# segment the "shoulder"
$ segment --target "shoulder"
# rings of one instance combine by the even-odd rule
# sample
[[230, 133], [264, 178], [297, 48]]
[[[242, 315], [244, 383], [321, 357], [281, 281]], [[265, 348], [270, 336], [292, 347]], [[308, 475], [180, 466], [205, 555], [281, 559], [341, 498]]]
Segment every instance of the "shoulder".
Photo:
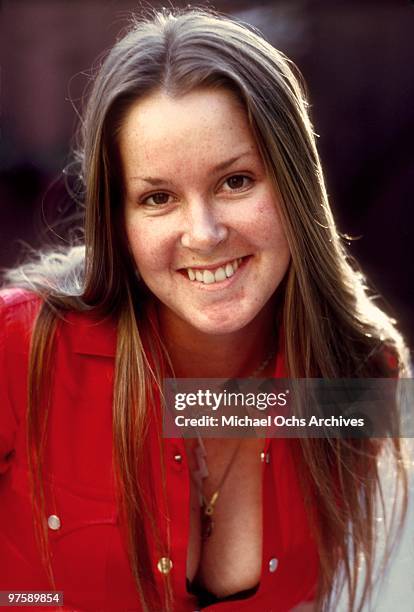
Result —
[[28, 339], [39, 311], [42, 304], [42, 298], [36, 294], [25, 289], [13, 288], [0, 290], [0, 333], [3, 339], [7, 336], [15, 341], [17, 338]]
[[22, 309], [29, 308], [36, 304], [39, 307], [42, 301], [40, 296], [26, 289], [11, 287], [13, 288], [7, 288], [0, 290], [0, 307], [2, 311], [11, 310], [18, 308]]
[[0, 291], [0, 475], [8, 468], [12, 450], [14, 449], [16, 432], [25, 407], [26, 392], [27, 367], [31, 333], [38, 312], [41, 305], [41, 299], [36, 295], [28, 291], [19, 289], [8, 289]]
[[[7, 388], [23, 388], [27, 375], [28, 359], [33, 328], [42, 304], [42, 299], [34, 293], [26, 290], [13, 288], [0, 290], [0, 374], [3, 394]], [[17, 404], [13, 399], [13, 393], [9, 393], [11, 406]]]
[[[55, 312], [58, 325], [58, 338], [70, 345], [71, 349], [76, 352], [112, 356], [115, 352], [117, 323], [112, 317], [104, 317], [93, 310], [74, 311], [56, 308]], [[41, 296], [25, 289], [14, 288], [0, 290], [0, 333], [3, 349], [8, 347], [14, 352], [28, 352], [32, 332], [38, 315], [45, 301]]]

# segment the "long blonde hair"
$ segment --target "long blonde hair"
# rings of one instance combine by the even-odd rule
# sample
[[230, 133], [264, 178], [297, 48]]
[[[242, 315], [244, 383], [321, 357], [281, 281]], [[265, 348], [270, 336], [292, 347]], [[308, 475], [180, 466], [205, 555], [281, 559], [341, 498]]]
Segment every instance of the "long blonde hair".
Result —
[[[355, 270], [339, 237], [328, 202], [302, 80], [294, 64], [251, 29], [231, 20], [198, 10], [155, 13], [150, 19], [134, 22], [129, 32], [110, 50], [95, 79], [82, 124], [78, 156], [85, 188], [85, 245], [66, 254], [45, 259], [42, 266], [24, 267], [8, 277], [12, 283], [31, 287], [45, 298], [32, 337], [28, 417], [31, 466], [36, 483], [41, 485], [41, 434], [46, 428], [47, 411], [42, 410], [43, 366], [51, 352], [55, 323], [61, 311], [94, 309], [119, 321], [113, 410], [115, 467], [118, 480], [119, 499], [127, 527], [130, 562], [143, 610], [169, 610], [173, 604], [167, 580], [165, 593], [157, 592], [143, 521], [145, 506], [142, 483], [136, 467], [146, 445], [145, 418], [155, 380], [160, 384], [163, 371], [150, 368], [143, 342], [160, 356], [163, 350], [149, 329], [143, 297], [125, 240], [122, 213], [122, 188], [116, 139], [126, 111], [139, 99], [159, 89], [178, 97], [199, 87], [221, 87], [232, 91], [242, 102], [280, 202], [282, 219], [292, 258], [286, 278], [282, 310], [286, 341], [286, 360], [289, 377], [357, 377], [389, 376], [386, 353], [396, 357], [401, 375], [408, 374], [407, 350], [392, 321], [370, 298], [361, 273]], [[316, 510], [314, 518], [321, 563], [318, 597], [319, 608], [329, 608], [335, 580], [347, 582], [350, 610], [361, 608], [372, 587], [376, 524], [376, 499], [381, 486], [377, 462], [386, 445], [392, 450], [397, 480], [405, 493], [405, 476], [399, 441], [303, 439], [294, 443], [303, 476], [303, 488]], [[365, 559], [367, 569], [359, 604], [356, 597], [361, 557]], [[341, 505], [332, 490], [332, 473], [337, 473]], [[47, 563], [47, 541], [45, 532], [40, 540]], [[37, 516], [42, 523], [42, 501], [37, 502]], [[135, 544], [139, 536], [139, 552]]]

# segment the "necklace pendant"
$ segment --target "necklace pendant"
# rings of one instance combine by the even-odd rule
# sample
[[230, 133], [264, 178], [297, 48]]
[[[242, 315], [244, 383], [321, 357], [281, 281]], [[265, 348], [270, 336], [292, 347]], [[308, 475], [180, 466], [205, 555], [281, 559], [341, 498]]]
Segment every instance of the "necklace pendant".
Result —
[[213, 530], [214, 524], [212, 517], [212, 515], [205, 512], [205, 508], [201, 508], [201, 537], [203, 541], [207, 540], [211, 535]]

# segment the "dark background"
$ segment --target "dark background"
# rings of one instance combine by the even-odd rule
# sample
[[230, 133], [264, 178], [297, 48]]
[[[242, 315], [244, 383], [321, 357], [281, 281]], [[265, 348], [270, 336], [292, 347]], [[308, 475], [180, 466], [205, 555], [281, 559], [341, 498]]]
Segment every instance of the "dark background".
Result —
[[[311, 111], [327, 180], [331, 203], [341, 231], [361, 238], [352, 242], [350, 248], [378, 293], [386, 299], [387, 310], [396, 317], [411, 346], [414, 342], [412, 271], [413, 259], [413, 226], [414, 4], [406, 0], [326, 0], [246, 1], [216, 0], [214, 7], [257, 26], [271, 42], [299, 64], [307, 82], [312, 106]], [[12, 266], [22, 259], [22, 241], [36, 247], [65, 230], [55, 224], [74, 212], [74, 206], [66, 191], [63, 169], [68, 163], [73, 132], [77, 124], [75, 108], [82, 108], [82, 96], [94, 63], [102, 52], [112, 45], [120, 31], [126, 27], [131, 12], [140, 8], [160, 7], [169, 3], [98, 0], [6, 0], [1, 3], [1, 80], [0, 203], [0, 266]], [[175, 6], [184, 6], [189, 2], [175, 2]], [[208, 6], [207, 2], [198, 2], [197, 6]]]

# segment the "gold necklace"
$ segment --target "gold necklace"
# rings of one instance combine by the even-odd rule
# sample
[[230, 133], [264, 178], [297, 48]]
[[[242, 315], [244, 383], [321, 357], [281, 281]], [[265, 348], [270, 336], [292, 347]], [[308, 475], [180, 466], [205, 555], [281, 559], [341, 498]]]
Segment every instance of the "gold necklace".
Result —
[[[209, 499], [204, 496], [202, 489], [204, 479], [208, 477], [209, 473], [206, 459], [207, 453], [201, 437], [198, 433], [198, 442], [194, 452], [197, 464], [197, 470], [191, 471], [191, 475], [195, 483], [198, 490], [200, 505], [201, 531], [201, 537], [203, 541], [207, 540], [211, 535], [214, 527], [214, 517], [215, 506], [223, 486], [233, 465], [241, 445], [240, 439], [234, 450], [230, 460], [223, 474], [218, 486]], [[248, 378], [253, 378], [263, 371], [274, 358], [276, 354], [276, 350], [272, 349], [258, 367], [252, 372]]]
[[276, 349], [272, 349], [267, 355], [266, 357], [261, 363], [247, 378], [252, 379], [250, 378], [254, 378], [264, 370], [274, 358], [276, 355]]
[[197, 471], [192, 471], [191, 474], [198, 490], [200, 505], [201, 531], [202, 540], [208, 539], [212, 534], [214, 526], [214, 516], [215, 506], [223, 487], [233, 465], [241, 445], [241, 440], [239, 441], [234, 450], [230, 460], [223, 474], [217, 487], [209, 499], [204, 496], [202, 489], [203, 480], [208, 477], [209, 473], [206, 460], [207, 453], [201, 437], [198, 434], [198, 442], [194, 452], [198, 467]]

